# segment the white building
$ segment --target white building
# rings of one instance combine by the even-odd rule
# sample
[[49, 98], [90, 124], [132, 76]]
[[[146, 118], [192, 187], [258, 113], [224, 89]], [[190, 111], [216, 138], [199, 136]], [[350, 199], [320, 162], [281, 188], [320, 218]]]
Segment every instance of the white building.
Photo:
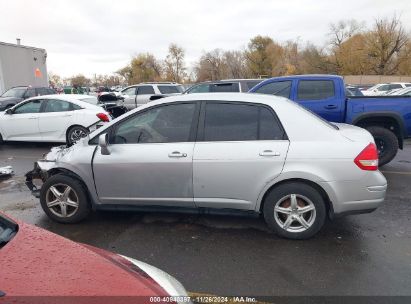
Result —
[[20, 39], [17, 39], [17, 44], [15, 44], [0, 42], [0, 94], [12, 87], [25, 85], [38, 86], [48, 86], [47, 66], [46, 65], [47, 53], [45, 49], [20, 45]]

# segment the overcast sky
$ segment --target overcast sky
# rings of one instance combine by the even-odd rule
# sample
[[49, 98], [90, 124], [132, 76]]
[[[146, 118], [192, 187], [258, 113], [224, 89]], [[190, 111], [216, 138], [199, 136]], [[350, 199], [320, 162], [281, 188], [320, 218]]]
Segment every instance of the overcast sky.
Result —
[[66, 77], [80, 73], [90, 77], [94, 74], [110, 74], [127, 64], [132, 56], [140, 52], [149, 52], [160, 58], [165, 58], [169, 43], [174, 42], [185, 48], [187, 65], [192, 65], [204, 51], [220, 48], [225, 50], [245, 48], [250, 38], [256, 35], [267, 35], [278, 41], [284, 41], [299, 38], [301, 42], [311, 41], [318, 45], [325, 45], [329, 24], [344, 19], [354, 18], [371, 26], [375, 18], [390, 17], [396, 13], [401, 15], [401, 19], [406, 29], [411, 30], [411, 0], [305, 0], [270, 1], [254, 0], [183, 0], [165, 1], [157, 0], [143, 1], [121, 0], [71, 0], [67, 1], [51, 0], [34, 1], [16, 0], [0, 0], [0, 41], [15, 43], [16, 36], [22, 39], [22, 44], [46, 49], [48, 53], [48, 70]]

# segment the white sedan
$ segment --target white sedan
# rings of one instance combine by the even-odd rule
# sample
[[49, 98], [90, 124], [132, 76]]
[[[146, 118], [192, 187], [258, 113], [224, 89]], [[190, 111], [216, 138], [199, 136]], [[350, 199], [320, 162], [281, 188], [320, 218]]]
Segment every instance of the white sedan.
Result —
[[105, 122], [110, 122], [110, 115], [101, 107], [89, 103], [86, 99], [91, 97], [86, 95], [48, 95], [46, 96], [40, 96], [28, 99], [5, 111], [0, 113], [0, 143], [3, 141], [22, 141], [45, 142], [66, 142], [71, 145], [90, 132], [95, 130]]

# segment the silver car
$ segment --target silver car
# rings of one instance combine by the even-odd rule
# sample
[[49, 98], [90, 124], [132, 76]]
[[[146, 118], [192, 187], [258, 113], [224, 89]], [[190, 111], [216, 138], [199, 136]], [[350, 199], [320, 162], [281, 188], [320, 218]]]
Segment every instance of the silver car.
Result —
[[130, 110], [150, 102], [153, 96], [156, 95], [168, 96], [177, 95], [181, 94], [184, 90], [182, 85], [177, 83], [169, 82], [156, 82], [152, 83], [141, 83], [137, 85], [133, 85], [125, 88], [118, 93], [124, 98], [123, 105], [129, 110]]
[[179, 95], [158, 100], [127, 113], [94, 132], [70, 148], [55, 148], [35, 165], [35, 169], [27, 174], [27, 185], [35, 192], [32, 178], [41, 178], [44, 182], [39, 193], [42, 208], [51, 219], [63, 223], [73, 223], [84, 219], [92, 209], [125, 209], [159, 211], [190, 211], [200, 213], [229, 213], [233, 212], [262, 214], [269, 227], [280, 236], [295, 239], [309, 238], [319, 231], [327, 218], [346, 214], [371, 212], [384, 201], [387, 184], [385, 177], [378, 170], [378, 155], [372, 136], [366, 130], [350, 125], [329, 123], [289, 100], [281, 97], [241, 93], [216, 93]]

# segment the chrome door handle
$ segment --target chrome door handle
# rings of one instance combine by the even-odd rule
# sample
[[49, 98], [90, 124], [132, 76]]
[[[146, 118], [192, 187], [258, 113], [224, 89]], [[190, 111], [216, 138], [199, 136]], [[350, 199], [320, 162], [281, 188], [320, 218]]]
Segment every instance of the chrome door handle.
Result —
[[275, 152], [271, 150], [265, 150], [261, 152], [258, 154], [261, 156], [280, 156], [280, 152]]
[[186, 153], [182, 153], [178, 151], [174, 151], [174, 152], [168, 154], [168, 156], [172, 158], [176, 158], [187, 157], [187, 154]]

